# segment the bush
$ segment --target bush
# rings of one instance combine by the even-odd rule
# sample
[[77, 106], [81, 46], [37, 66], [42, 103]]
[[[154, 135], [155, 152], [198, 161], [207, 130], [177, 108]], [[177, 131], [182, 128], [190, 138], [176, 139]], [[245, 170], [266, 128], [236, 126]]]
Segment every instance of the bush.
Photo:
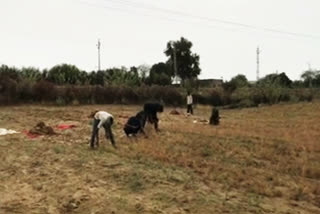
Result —
[[[175, 106], [184, 105], [186, 101], [185, 89], [168, 86], [143, 86], [139, 87], [119, 86], [97, 86], [85, 85], [81, 86], [77, 85], [56, 86], [49, 82], [43, 80], [36, 83], [35, 84], [27, 80], [22, 80], [18, 82], [8, 77], [4, 76], [0, 81], [0, 104], [10, 104], [21, 101], [26, 102], [34, 101], [43, 102], [52, 102], [59, 105], [74, 104], [112, 104], [116, 103], [125, 104], [141, 104], [148, 101], [156, 101], [161, 102], [166, 105], [173, 105]], [[302, 101], [312, 101], [316, 92], [310, 89], [294, 89], [279, 87], [252, 86], [250, 87], [240, 87], [231, 92], [226, 91], [222, 88], [206, 89], [201, 89], [193, 93], [194, 103], [217, 106], [228, 105], [233, 108], [244, 107], [251, 107], [256, 106], [262, 103], [269, 104], [291, 101], [297, 102]]]
[[57, 97], [56, 101], [56, 105], [61, 106], [63, 106], [67, 104], [64, 98], [60, 96], [58, 97]]
[[34, 98], [33, 91], [33, 83], [31, 81], [27, 80], [23, 80], [18, 86], [17, 90], [18, 92], [19, 97], [19, 101], [28, 102], [33, 101], [33, 96]]
[[120, 100], [118, 100], [118, 102], [120, 101], [120, 103], [125, 104], [135, 104], [139, 103], [139, 97], [135, 90], [132, 90], [132, 88], [126, 87], [122, 87], [115, 90], [119, 91], [120, 96]]
[[201, 91], [193, 95], [194, 101], [196, 103], [207, 105], [220, 106], [224, 105], [228, 103], [229, 103], [228, 96], [224, 91], [217, 89], [208, 89], [210, 90]]
[[293, 94], [297, 100], [298, 101], [306, 101], [311, 102], [313, 99], [313, 94], [311, 90], [303, 89], [297, 89], [299, 90], [295, 90]]
[[41, 81], [37, 83], [33, 86], [33, 90], [34, 97], [36, 101], [52, 101], [56, 100], [57, 95], [57, 91], [55, 85], [49, 82], [42, 80]]
[[4, 77], [0, 79], [0, 98], [1, 104], [12, 104], [18, 101], [18, 91], [17, 89], [18, 85], [16, 81], [8, 77]]

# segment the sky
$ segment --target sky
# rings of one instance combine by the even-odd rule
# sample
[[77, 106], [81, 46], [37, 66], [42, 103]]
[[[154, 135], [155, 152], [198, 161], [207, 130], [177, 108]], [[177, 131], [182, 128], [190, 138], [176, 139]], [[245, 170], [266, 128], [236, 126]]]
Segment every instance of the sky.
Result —
[[284, 72], [293, 80], [299, 79], [302, 72], [310, 68], [320, 70], [320, 0], [163, 0], [159, 1], [153, 0], [0, 0], [0, 63], [20, 68], [25, 67], [35, 67], [41, 69], [49, 69], [55, 65], [64, 63], [76, 65], [80, 69], [90, 72], [98, 69], [98, 59], [97, 40], [101, 41], [101, 69], [123, 66], [127, 67], [143, 65], [151, 66], [156, 63], [165, 62], [167, 58], [164, 53], [168, 41], [175, 41], [183, 37], [187, 39], [193, 43], [192, 52], [200, 55], [200, 66], [202, 70], [199, 79], [214, 78], [221, 78], [229, 80], [238, 74], [243, 74], [250, 80], [256, 80], [257, 59], [256, 48], [260, 47], [260, 77], [277, 72]]

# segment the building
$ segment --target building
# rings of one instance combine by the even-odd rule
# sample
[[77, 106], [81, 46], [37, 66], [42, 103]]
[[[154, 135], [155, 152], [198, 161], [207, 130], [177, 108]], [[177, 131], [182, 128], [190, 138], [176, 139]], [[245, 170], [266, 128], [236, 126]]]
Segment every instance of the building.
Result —
[[201, 88], [213, 88], [221, 86], [223, 84], [223, 80], [221, 79], [204, 79], [200, 80], [199, 78], [198, 82], [198, 86]]

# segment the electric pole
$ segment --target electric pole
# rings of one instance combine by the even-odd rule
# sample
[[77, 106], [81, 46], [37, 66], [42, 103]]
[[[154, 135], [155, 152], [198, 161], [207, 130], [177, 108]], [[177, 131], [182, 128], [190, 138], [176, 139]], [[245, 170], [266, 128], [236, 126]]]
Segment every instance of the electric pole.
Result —
[[257, 52], [257, 72], [256, 70], [257, 74], [256, 72], [257, 77], [257, 81], [259, 81], [259, 74], [260, 70], [259, 72], [260, 61], [259, 57], [260, 53], [260, 49], [258, 45]]
[[98, 70], [99, 72], [101, 68], [100, 61], [100, 48], [101, 46], [100, 39], [98, 39], [97, 47], [98, 49]]
[[177, 81], [177, 74], [178, 76], [177, 71], [177, 66], [176, 53], [176, 49], [174, 46], [173, 50], [174, 56], [174, 65], [175, 79], [176, 83]]
[[173, 49], [173, 60], [174, 74], [174, 81], [176, 84], [177, 80], [177, 68], [176, 53], [176, 49], [174, 45], [174, 43], [172, 40], [171, 45]]

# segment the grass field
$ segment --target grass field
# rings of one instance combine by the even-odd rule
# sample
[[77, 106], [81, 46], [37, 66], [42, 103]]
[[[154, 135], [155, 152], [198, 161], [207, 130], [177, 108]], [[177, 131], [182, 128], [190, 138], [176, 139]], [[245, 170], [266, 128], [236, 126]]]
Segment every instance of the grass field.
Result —
[[[58, 131], [59, 135], [29, 139], [23, 134], [0, 136], [0, 213], [76, 213], [91, 214], [160, 213], [176, 214], [181, 213], [277, 213], [281, 214], [320, 213], [320, 102], [311, 103], [285, 104], [238, 110], [221, 110], [221, 125], [215, 126], [192, 122], [197, 119], [208, 118], [211, 111], [210, 107], [198, 106], [195, 110], [195, 116], [189, 117], [182, 115], [169, 115], [171, 108], [166, 108], [164, 113], [160, 114], [160, 133], [156, 133], [151, 125], [146, 126], [147, 139], [142, 136], [130, 139], [124, 136], [122, 129], [127, 117], [133, 115], [141, 108], [137, 106], [104, 105], [94, 106], [78, 106], [58, 107], [34, 105], [28, 106], [0, 107], [0, 127], [19, 131], [28, 130], [41, 121], [53, 127], [63, 123], [77, 125], [74, 129]], [[118, 149], [114, 149], [100, 131], [100, 149], [91, 150], [88, 146], [91, 129], [91, 121], [87, 117], [91, 111], [97, 109], [106, 110], [114, 115], [116, 123], [113, 127]]]

